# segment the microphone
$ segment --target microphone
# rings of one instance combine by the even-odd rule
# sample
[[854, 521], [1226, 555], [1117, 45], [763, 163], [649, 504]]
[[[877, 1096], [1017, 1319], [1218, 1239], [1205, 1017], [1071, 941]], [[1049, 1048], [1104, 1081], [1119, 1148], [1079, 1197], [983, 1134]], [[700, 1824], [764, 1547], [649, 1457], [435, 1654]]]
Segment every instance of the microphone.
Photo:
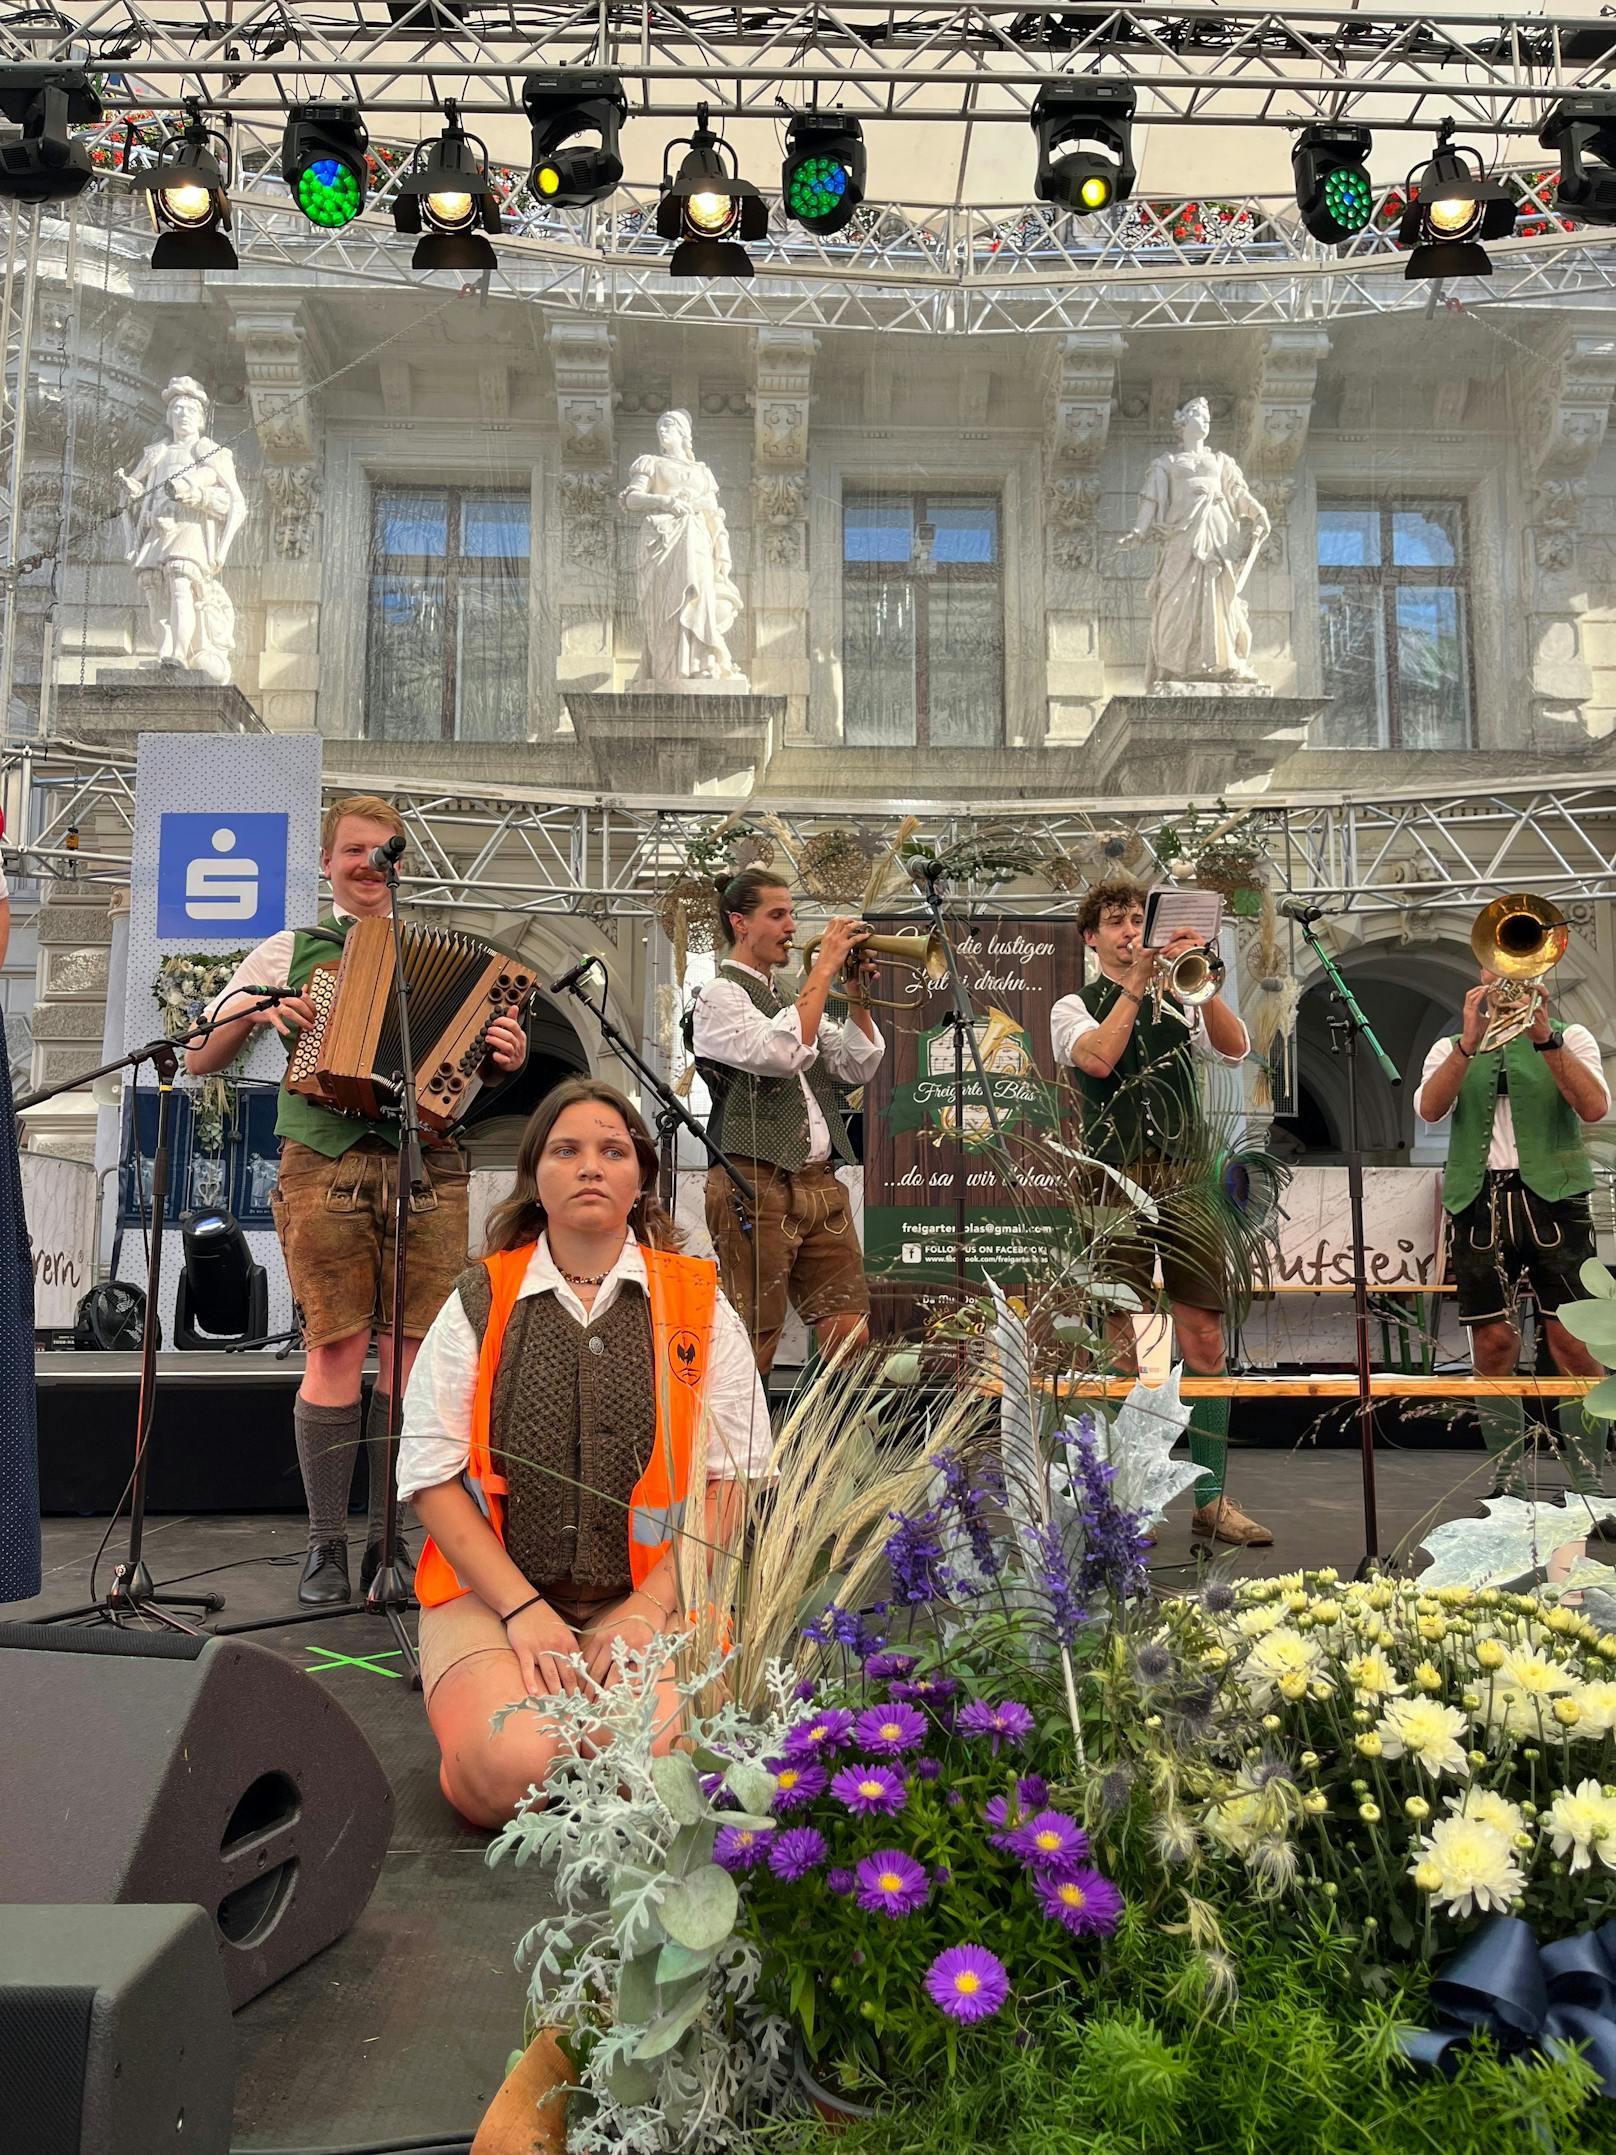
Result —
[[1326, 916], [1335, 909], [1312, 905], [1305, 900], [1294, 896], [1279, 899], [1276, 910], [1279, 914], [1306, 926]]
[[379, 871], [386, 871], [395, 864], [407, 847], [407, 838], [397, 833], [369, 853], [369, 864]]
[[573, 991], [591, 971], [600, 965], [601, 961], [593, 956], [585, 958], [550, 984], [547, 993], [554, 994]]

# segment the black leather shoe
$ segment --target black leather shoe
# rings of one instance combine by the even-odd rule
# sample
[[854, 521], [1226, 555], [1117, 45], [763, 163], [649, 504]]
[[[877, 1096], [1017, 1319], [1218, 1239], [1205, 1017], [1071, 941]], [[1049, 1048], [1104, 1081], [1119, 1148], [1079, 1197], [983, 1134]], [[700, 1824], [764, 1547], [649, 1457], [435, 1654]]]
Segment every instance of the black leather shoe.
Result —
[[1609, 1514], [1597, 1518], [1589, 1528], [1587, 1538], [1604, 1542], [1616, 1542], [1616, 1515]]
[[351, 1597], [346, 1561], [346, 1540], [339, 1538], [321, 1542], [311, 1547], [298, 1588], [298, 1602], [308, 1605], [334, 1605], [347, 1603]]
[[365, 1548], [360, 1565], [358, 1590], [361, 1598], [365, 1596], [381, 1564], [382, 1544], [378, 1541], [371, 1541]]

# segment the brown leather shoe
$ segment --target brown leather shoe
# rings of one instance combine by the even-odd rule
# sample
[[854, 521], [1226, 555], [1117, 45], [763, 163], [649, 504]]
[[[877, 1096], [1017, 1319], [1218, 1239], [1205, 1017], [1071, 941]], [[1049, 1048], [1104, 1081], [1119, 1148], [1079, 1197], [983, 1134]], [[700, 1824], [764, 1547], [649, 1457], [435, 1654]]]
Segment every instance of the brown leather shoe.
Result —
[[1191, 1521], [1191, 1541], [1220, 1542], [1236, 1546], [1250, 1547], [1271, 1545], [1274, 1538], [1270, 1530], [1248, 1517], [1226, 1495], [1196, 1510]]

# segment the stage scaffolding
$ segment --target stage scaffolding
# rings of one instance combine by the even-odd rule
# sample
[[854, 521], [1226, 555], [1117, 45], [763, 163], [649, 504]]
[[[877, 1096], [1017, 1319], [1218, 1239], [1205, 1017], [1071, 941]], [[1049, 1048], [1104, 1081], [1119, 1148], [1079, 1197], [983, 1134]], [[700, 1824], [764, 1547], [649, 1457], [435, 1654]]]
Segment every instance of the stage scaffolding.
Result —
[[[1062, 854], [1086, 877], [1113, 861], [1148, 866], [1152, 831], [1185, 818], [1185, 801], [1021, 801], [960, 807], [933, 803], [808, 804], [786, 800], [637, 800], [553, 793], [496, 783], [449, 789], [378, 768], [327, 775], [326, 796], [375, 789], [396, 803], [412, 838], [404, 890], [409, 904], [451, 913], [586, 917], [605, 931], [654, 918], [663, 895], [685, 869], [692, 842], [738, 824], [776, 823], [792, 847], [824, 830], [857, 830], [877, 848], [889, 842], [901, 814], [918, 816], [917, 842], [965, 857], [974, 841], [1021, 839], [1043, 859]], [[1414, 916], [1443, 908], [1474, 908], [1502, 891], [1527, 887], [1564, 905], [1616, 899], [1616, 777], [1570, 776], [1527, 783], [1376, 792], [1348, 799], [1266, 795], [1250, 802], [1201, 805], [1200, 814], [1261, 854], [1275, 889], [1359, 914]], [[7, 804], [7, 866], [49, 896], [54, 885], [125, 882], [134, 814], [134, 761], [127, 751], [56, 740], [10, 739], [0, 751], [0, 798]], [[1036, 874], [1010, 886], [957, 880], [957, 897], [1012, 899], [1017, 913], [1061, 913], [1075, 901]]]

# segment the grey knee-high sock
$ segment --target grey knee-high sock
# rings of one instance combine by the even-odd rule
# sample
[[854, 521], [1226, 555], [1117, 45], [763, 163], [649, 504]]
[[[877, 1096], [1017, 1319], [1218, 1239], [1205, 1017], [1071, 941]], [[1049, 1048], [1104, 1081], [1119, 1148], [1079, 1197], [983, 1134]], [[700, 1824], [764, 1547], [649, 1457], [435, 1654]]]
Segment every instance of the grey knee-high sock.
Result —
[[309, 1545], [346, 1537], [346, 1521], [355, 1455], [360, 1436], [361, 1412], [359, 1401], [337, 1406], [314, 1405], [299, 1395], [294, 1404], [294, 1426], [299, 1463], [309, 1514]]
[[1561, 1401], [1556, 1417], [1561, 1434], [1565, 1465], [1572, 1490], [1581, 1495], [1596, 1496], [1600, 1493], [1604, 1455], [1608, 1438], [1608, 1427], [1603, 1421], [1585, 1419], [1581, 1400], [1574, 1398]]
[[1516, 1495], [1526, 1495], [1529, 1476], [1524, 1458], [1525, 1422], [1523, 1401], [1518, 1395], [1481, 1393], [1476, 1400], [1476, 1410], [1485, 1446], [1491, 1458], [1495, 1484]]
[[384, 1495], [387, 1475], [396, 1472], [396, 1456], [388, 1440], [391, 1415], [391, 1398], [377, 1387], [371, 1394], [365, 1431], [369, 1494], [368, 1503], [367, 1546], [379, 1543], [382, 1535]]

